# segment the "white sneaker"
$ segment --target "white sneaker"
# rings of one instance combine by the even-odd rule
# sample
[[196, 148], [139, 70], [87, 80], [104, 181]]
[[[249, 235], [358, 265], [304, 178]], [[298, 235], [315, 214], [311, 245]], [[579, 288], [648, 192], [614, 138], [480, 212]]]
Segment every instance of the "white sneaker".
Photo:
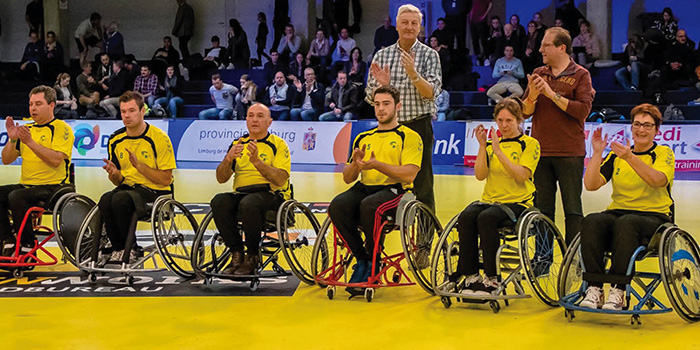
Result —
[[464, 288], [462, 289], [462, 293], [467, 294], [474, 294], [475, 292], [474, 286], [477, 285], [481, 285], [483, 280], [483, 277], [479, 274], [472, 274], [474, 275], [467, 276], [464, 281]]
[[595, 309], [599, 308], [603, 305], [604, 291], [599, 287], [593, 286], [589, 286], [586, 291], [586, 295], [583, 301], [578, 306]]
[[500, 294], [501, 282], [498, 281], [498, 277], [487, 277], [483, 279], [482, 284], [476, 284], [474, 288], [474, 295], [491, 296], [496, 296]]
[[607, 300], [601, 309], [608, 310], [614, 310], [619, 311], [623, 309], [626, 305], [625, 290], [622, 290], [615, 287], [611, 287], [609, 291], [609, 295]]

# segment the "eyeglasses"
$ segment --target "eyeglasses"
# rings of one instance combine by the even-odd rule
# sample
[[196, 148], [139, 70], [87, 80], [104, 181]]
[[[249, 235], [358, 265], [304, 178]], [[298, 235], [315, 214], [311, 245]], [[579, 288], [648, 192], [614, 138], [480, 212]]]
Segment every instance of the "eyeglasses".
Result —
[[647, 123], [633, 122], [632, 124], [632, 128], [638, 129], [641, 127], [642, 127], [646, 130], [650, 130], [656, 125], [653, 123]]

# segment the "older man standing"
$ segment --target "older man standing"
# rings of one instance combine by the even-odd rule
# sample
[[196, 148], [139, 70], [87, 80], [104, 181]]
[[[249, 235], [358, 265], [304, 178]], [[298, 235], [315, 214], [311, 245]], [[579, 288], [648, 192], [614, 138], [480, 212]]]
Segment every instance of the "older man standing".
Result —
[[422, 16], [418, 8], [412, 5], [402, 5], [398, 11], [397, 20], [398, 42], [377, 52], [372, 61], [366, 92], [366, 100], [373, 105], [373, 93], [378, 87], [392, 85], [399, 90], [403, 107], [398, 112], [399, 122], [420, 134], [424, 146], [421, 161], [422, 166], [414, 181], [416, 198], [434, 210], [435, 204], [433, 187], [432, 154], [433, 133], [431, 121], [437, 110], [435, 100], [441, 91], [442, 85], [441, 67], [438, 53], [417, 40], [417, 36], [420, 31]]

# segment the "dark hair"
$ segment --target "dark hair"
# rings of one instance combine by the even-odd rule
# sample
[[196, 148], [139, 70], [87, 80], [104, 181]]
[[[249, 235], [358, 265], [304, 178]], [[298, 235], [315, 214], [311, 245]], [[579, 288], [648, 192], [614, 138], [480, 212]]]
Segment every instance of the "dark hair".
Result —
[[109, 55], [105, 52], [101, 52], [99, 55], [100, 60], [103, 56], [108, 56], [109, 58]]
[[579, 24], [579, 28], [581, 25], [585, 25], [590, 28], [590, 26], [591, 26], [589, 21], [585, 20], [582, 20]]
[[213, 42], [220, 42], [220, 38], [216, 35], [215, 35], [213, 36], [212, 36], [210, 41]]
[[55, 37], [56, 35], [54, 31], [48, 31], [46, 34], [46, 36], [53, 35]]
[[113, 61], [112, 64], [118, 66], [116, 67], [120, 68], [120, 69], [124, 67], [125, 63], [126, 62], [122, 59], [119, 60]]
[[263, 22], [267, 22], [266, 14], [263, 12], [258, 12], [258, 14], [257, 15], [261, 17]]
[[670, 22], [675, 21], [673, 13], [671, 8], [670, 7], [666, 7], [662, 10], [662, 14], [664, 13], [668, 13], [670, 16]]
[[495, 119], [500, 112], [505, 109], [509, 112], [515, 117], [517, 122], [520, 123], [525, 119], [522, 112], [522, 102], [519, 98], [515, 97], [507, 97], [498, 102], [494, 108], [493, 118]]
[[565, 45], [566, 49], [566, 53], [570, 55], [572, 52], [572, 40], [568, 30], [560, 27], [554, 27], [546, 29], [545, 33], [553, 33], [554, 35], [553, 44], [557, 47], [562, 46], [560, 45]]
[[119, 97], [119, 104], [124, 103], [134, 100], [139, 108], [139, 109], [143, 109], [144, 105], [144, 99], [142, 94], [134, 91], [129, 90], [125, 92]]
[[285, 26], [285, 28], [289, 27], [293, 29], [294, 29], [294, 25], [291, 23], [287, 23]]
[[350, 62], [353, 62], [353, 58], [354, 51], [359, 51], [359, 61], [361, 62], [363, 59], [363, 54], [359, 46], [355, 46], [350, 52]]
[[219, 80], [221, 79], [221, 75], [218, 73], [214, 73], [213, 75], [212, 73], [211, 80]]
[[166, 40], [170, 40], [172, 43], [172, 38], [170, 36], [166, 36], [162, 39], [165, 41]]
[[229, 20], [229, 25], [233, 30], [235, 35], [237, 36], [242, 34], [243, 30], [243, 29], [240, 23], [237, 19], [232, 18], [232, 19]]
[[280, 54], [279, 53], [277, 49], [271, 49], [270, 51], [270, 55], [272, 55], [274, 53]]
[[34, 30], [31, 30], [28, 35], [29, 37], [33, 34], [37, 35], [38, 37], [38, 31]]
[[90, 66], [92, 69], [92, 62], [88, 60], [86, 60], [81, 64], [81, 68], [83, 68], [87, 66]]
[[391, 95], [394, 101], [394, 105], [398, 104], [400, 101], [400, 94], [399, 90], [394, 87], [390, 85], [386, 86], [381, 86], [376, 89], [373, 93], [373, 98], [378, 94], [387, 94]]
[[91, 22], [95, 20], [101, 20], [101, 18], [102, 18], [100, 14], [96, 12], [93, 12], [90, 17], [90, 20]]
[[512, 19], [512, 17], [516, 17], [518, 20], [518, 24], [520, 24], [520, 19], [519, 15], [515, 14], [514, 14], [510, 16], [510, 19]]
[[441, 17], [437, 19], [437, 23], [438, 22], [442, 21], [445, 22], [445, 18]]
[[56, 101], [56, 91], [52, 88], [48, 86], [44, 85], [40, 85], [35, 87], [30, 91], [29, 95], [31, 98], [31, 96], [36, 94], [43, 93], [44, 95], [45, 100], [48, 104], [55, 103]]
[[499, 20], [500, 23], [500, 17], [497, 15], [495, 15], [491, 17], [491, 21], [495, 19]]
[[347, 78], [348, 73], [344, 70], [338, 70], [337, 73], [337, 75], [342, 74], [344, 74]]
[[657, 131], [660, 126], [662, 121], [661, 117], [661, 113], [657, 107], [648, 103], [644, 103], [634, 107], [629, 114], [632, 116], [632, 122], [634, 122], [636, 116], [642, 114], [648, 115], [653, 118]]

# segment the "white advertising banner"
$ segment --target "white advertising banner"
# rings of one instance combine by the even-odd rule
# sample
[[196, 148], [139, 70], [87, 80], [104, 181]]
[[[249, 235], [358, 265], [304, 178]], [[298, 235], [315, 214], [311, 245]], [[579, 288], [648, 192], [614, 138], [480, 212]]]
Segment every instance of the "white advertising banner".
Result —
[[[108, 141], [111, 134], [124, 126], [123, 122], [119, 120], [69, 120], [68, 123], [73, 130], [75, 137], [72, 159], [102, 159], [107, 157], [108, 151]], [[169, 124], [168, 120], [148, 120], [147, 122], [152, 125], [159, 128], [167, 133]]]
[[[340, 162], [344, 162], [348, 152], [351, 124], [342, 122], [293, 122], [275, 121], [270, 127], [270, 132], [285, 140], [290, 148], [292, 163], [321, 164], [336, 164]], [[221, 161], [232, 141], [247, 133], [245, 121], [194, 121], [183, 134], [177, 152], [177, 161]]]

